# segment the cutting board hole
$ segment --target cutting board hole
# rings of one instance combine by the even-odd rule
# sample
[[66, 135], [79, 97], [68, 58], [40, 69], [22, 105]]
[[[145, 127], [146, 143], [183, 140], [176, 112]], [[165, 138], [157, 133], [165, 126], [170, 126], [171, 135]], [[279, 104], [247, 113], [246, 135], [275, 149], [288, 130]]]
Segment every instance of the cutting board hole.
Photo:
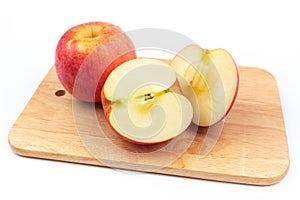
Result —
[[56, 96], [60, 97], [65, 95], [66, 93], [66, 91], [64, 90], [57, 90], [55, 93]]

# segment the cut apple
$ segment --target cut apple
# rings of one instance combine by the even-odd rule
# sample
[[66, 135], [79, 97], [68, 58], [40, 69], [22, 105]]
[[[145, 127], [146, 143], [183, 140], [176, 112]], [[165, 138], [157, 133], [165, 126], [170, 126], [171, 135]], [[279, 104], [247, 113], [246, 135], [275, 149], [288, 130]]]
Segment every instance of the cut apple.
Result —
[[106, 118], [113, 129], [122, 137], [131, 142], [138, 144], [154, 144], [167, 141], [177, 136], [185, 130], [190, 125], [193, 115], [193, 109], [191, 104], [186, 97], [180, 94], [180, 90], [177, 81], [177, 73], [167, 64], [159, 60], [144, 58], [138, 58], [124, 63], [117, 68], [108, 76], [101, 93], [102, 103]]
[[238, 92], [239, 84], [239, 76], [237, 67], [231, 55], [225, 49], [215, 49], [211, 50], [203, 49], [197, 45], [190, 45], [181, 50], [173, 59], [170, 64], [177, 72], [180, 86], [183, 93], [190, 101], [193, 107], [193, 122], [198, 125], [205, 127], [213, 125], [222, 119], [227, 115], [235, 101]]

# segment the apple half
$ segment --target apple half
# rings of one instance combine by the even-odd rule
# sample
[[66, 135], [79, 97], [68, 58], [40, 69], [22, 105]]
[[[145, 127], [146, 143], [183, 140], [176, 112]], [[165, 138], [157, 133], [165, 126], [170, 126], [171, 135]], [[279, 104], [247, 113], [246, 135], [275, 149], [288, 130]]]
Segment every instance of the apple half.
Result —
[[178, 74], [178, 78], [181, 89], [183, 93], [189, 100], [192, 104], [193, 108], [193, 121], [197, 126], [207, 127], [216, 123], [223, 119], [229, 112], [235, 101], [238, 92], [239, 84], [239, 75], [237, 65], [228, 51], [220, 48], [211, 50], [203, 49], [197, 45], [189, 45], [181, 50], [173, 59], [170, 64]]
[[125, 139], [134, 143], [147, 145], [160, 143], [171, 139], [177, 136], [185, 130], [191, 123], [193, 115], [193, 109], [191, 104], [187, 98], [180, 94], [181, 93], [177, 79], [177, 72], [167, 64], [159, 60], [147, 58], [137, 58], [124, 63], [110, 73], [104, 85], [101, 93], [101, 97], [104, 113], [108, 122], [115, 132]]

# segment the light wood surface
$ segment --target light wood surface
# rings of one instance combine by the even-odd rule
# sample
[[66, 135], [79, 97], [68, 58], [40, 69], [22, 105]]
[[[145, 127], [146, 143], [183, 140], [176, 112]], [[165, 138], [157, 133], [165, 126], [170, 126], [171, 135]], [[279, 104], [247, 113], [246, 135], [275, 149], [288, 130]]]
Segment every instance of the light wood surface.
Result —
[[[16, 121], [9, 134], [9, 142], [15, 153], [23, 156], [111, 167], [195, 178], [228, 182], [259, 185], [269, 185], [279, 182], [287, 173], [289, 166], [288, 148], [284, 123], [276, 81], [271, 74], [261, 69], [249, 67], [239, 67], [240, 77], [240, 89], [236, 102], [226, 120], [221, 134], [216, 144], [210, 153], [204, 157], [198, 156], [208, 130], [207, 128], [199, 128], [192, 126], [173, 143], [167, 143], [151, 146], [139, 146], [126, 142], [113, 132], [105, 121], [100, 105], [94, 105], [73, 100], [69, 94], [57, 97], [56, 92], [63, 89], [57, 78], [53, 66], [19, 117]], [[172, 153], [172, 148], [183, 146], [192, 136], [192, 140], [186, 151], [179, 155]], [[194, 134], [195, 127], [198, 133]]]

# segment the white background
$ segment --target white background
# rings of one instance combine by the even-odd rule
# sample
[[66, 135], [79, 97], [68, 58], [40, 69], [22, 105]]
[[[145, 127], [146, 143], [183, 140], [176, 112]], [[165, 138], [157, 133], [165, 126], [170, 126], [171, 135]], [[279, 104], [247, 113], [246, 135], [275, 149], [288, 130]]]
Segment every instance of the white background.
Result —
[[[289, 0], [279, 1], [254, 0], [248, 1], [213, 1], [165, 1], [161, 0], [141, 1], [116, 1], [112, 0], [100, 1], [83, 0], [79, 1], [35, 1], [29, 0], [23, 1], [9, 0], [0, 3], [0, 109], [0, 199], [98, 199], [103, 198], [148, 199], [185, 199], [189, 198], [202, 199], [299, 199], [300, 175], [300, 160], [298, 155], [300, 151], [299, 137], [300, 86], [299, 81], [300, 55], [300, 8], [298, 2]], [[137, 174], [105, 168], [59, 162], [25, 158], [15, 155], [11, 150], [7, 141], [9, 130], [44, 77], [54, 62], [54, 54], [57, 42], [62, 34], [70, 27], [87, 21], [106, 21], [116, 24], [126, 31], [141, 28], [165, 28], [181, 33], [194, 40], [202, 46], [211, 49], [217, 47], [222, 47], [230, 51], [239, 65], [255, 66], [268, 70], [276, 77], [278, 83], [286, 127], [291, 161], [289, 173], [280, 183], [272, 186], [260, 187], [184, 178], [150, 174]]]

